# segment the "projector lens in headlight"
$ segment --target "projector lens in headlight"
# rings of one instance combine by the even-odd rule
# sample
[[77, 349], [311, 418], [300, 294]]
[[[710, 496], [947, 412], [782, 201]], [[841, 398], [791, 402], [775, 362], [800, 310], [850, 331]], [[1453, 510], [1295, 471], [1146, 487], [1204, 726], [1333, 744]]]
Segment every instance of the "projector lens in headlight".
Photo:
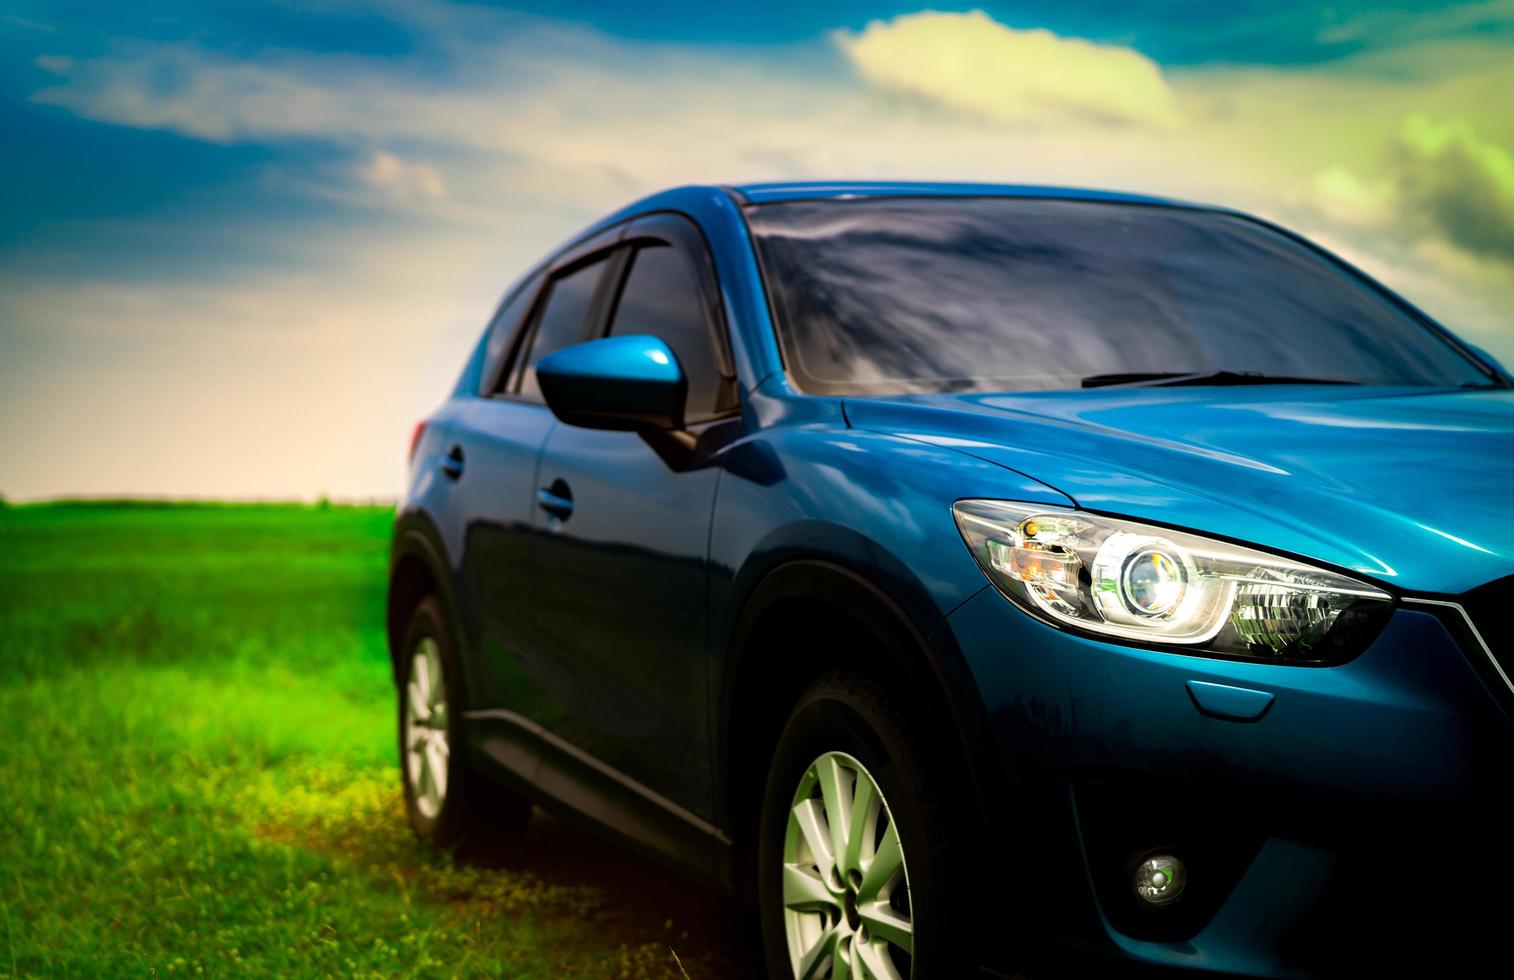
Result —
[[1343, 575], [1270, 554], [1188, 533], [1083, 512], [1001, 501], [967, 499], [953, 506], [957, 524], [977, 560], [998, 588], [1022, 606], [1054, 623], [1122, 639], [1190, 647], [1228, 655], [1311, 663], [1332, 662], [1355, 654], [1376, 634], [1391, 607], [1391, 597], [1380, 589]]
[[1132, 611], [1142, 616], [1161, 617], [1179, 606], [1186, 590], [1187, 572], [1180, 560], [1167, 551], [1148, 549], [1126, 559], [1121, 575], [1121, 595]]

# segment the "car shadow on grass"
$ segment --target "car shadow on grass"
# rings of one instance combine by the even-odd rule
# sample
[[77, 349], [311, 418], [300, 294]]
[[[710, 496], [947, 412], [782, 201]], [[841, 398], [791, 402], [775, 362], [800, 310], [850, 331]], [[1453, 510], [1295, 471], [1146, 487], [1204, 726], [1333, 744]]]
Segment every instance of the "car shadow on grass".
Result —
[[289, 770], [250, 792], [257, 837], [275, 847], [300, 849], [327, 856], [354, 885], [396, 893], [403, 906], [425, 916], [441, 933], [461, 940], [483, 965], [492, 962], [509, 974], [510, 964], [526, 965], [547, 975], [642, 980], [745, 980], [761, 975], [750, 912], [712, 887], [657, 866], [541, 809], [534, 809], [526, 832], [513, 839], [485, 839], [458, 853], [439, 853], [418, 842], [408, 830], [399, 789], [385, 770], [349, 771], [339, 767]]
[[713, 887], [625, 851], [557, 814], [535, 807], [523, 838], [515, 840], [484, 840], [454, 857], [459, 863], [487, 873], [528, 874], [550, 887], [587, 890], [599, 897], [593, 918], [595, 930], [608, 945], [635, 947], [651, 943], [665, 943], [692, 980], [708, 977], [753, 980], [760, 976], [758, 944], [750, 910]]

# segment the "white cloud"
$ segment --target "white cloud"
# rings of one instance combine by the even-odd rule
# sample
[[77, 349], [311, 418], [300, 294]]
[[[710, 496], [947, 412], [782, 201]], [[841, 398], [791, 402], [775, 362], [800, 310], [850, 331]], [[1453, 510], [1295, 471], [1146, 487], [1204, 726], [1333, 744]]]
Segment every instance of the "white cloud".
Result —
[[1314, 201], [1325, 214], [1346, 224], [1386, 227], [1412, 235], [1430, 235], [1473, 256], [1514, 263], [1514, 156], [1505, 148], [1483, 138], [1472, 124], [1460, 118], [1438, 120], [1413, 114], [1404, 120], [1397, 132], [1383, 141], [1384, 154], [1367, 178], [1339, 165], [1320, 172], [1314, 179]]
[[49, 33], [57, 33], [57, 28], [50, 24], [28, 19], [13, 15], [5, 15], [2, 19], [7, 24], [27, 30]]
[[[405, 427], [442, 397], [502, 287], [531, 260], [599, 214], [656, 188], [688, 182], [843, 177], [991, 180], [1109, 187], [1214, 201], [1260, 212], [1335, 243], [1447, 321], [1514, 363], [1512, 263], [1454, 245], [1452, 225], [1436, 219], [1449, 192], [1502, 187], [1492, 148], [1514, 146], [1514, 120], [1498, 110], [1514, 70], [1503, 49], [1480, 42], [1308, 69], [1190, 69], [1164, 76], [1138, 52], [1000, 26], [983, 15], [913, 15], [838, 36], [839, 45], [724, 50], [629, 42], [467, 7], [428, 4], [414, 27], [446, 50], [446, 71], [403, 59], [269, 52], [252, 61], [191, 47], [134, 43], [51, 67], [60, 75], [35, 97], [86, 118], [222, 143], [336, 147], [340, 154], [275, 153], [271, 182], [358, 206], [404, 211], [408, 230], [391, 241], [336, 225], [300, 276], [232, 266], [207, 283], [0, 282], [0, 490], [10, 494], [94, 491], [345, 494], [394, 493]], [[1491, 106], [1463, 132], [1426, 131], [1404, 143], [1403, 120], [1417, 111], [1439, 120]], [[30, 356], [43, 345], [97, 355]]]
[[1480, 138], [1474, 127], [1464, 119], [1432, 120], [1422, 116], [1410, 116], [1393, 146], [1390, 175], [1407, 217], [1461, 249], [1472, 254], [1514, 263], [1514, 157], [1504, 148]]
[[1435, 120], [1412, 114], [1390, 135], [1383, 138], [1378, 159], [1354, 168], [1331, 166], [1314, 175], [1303, 201], [1369, 253], [1363, 264], [1385, 269], [1383, 276], [1434, 310], [1442, 310], [1453, 327], [1469, 330], [1475, 341], [1491, 348], [1503, 359], [1514, 363], [1514, 326], [1507, 312], [1514, 300], [1514, 154], [1484, 138], [1464, 119]]
[[1333, 165], [1314, 175], [1307, 199], [1332, 221], [1347, 227], [1366, 227], [1379, 226], [1391, 219], [1394, 193], [1391, 183], [1385, 180], [1365, 180], [1348, 168]]
[[[431, 148], [449, 162], [433, 166], [453, 198], [463, 198], [469, 182], [620, 199], [661, 185], [699, 179], [721, 180], [871, 172], [953, 176], [1036, 175], [1042, 148], [1015, 127], [985, 132], [981, 118], [1058, 123], [1064, 146], [1079, 143], [1078, 132], [1105, 133], [1109, 120], [1166, 125], [1175, 117], [1174, 99], [1153, 63], [1133, 51], [1056, 37], [1045, 31], [1011, 31], [976, 13], [942, 24], [947, 15], [924, 15], [871, 25], [857, 35], [836, 35], [847, 58], [876, 85], [858, 86], [800, 52], [754, 53], [613, 41], [591, 32], [529, 22], [449, 24], [447, 73], [440, 79], [403, 60], [279, 52], [251, 62], [179, 45], [135, 43], [75, 65], [63, 80], [36, 93], [34, 99], [99, 121], [175, 132], [213, 142], [321, 139], [345, 144], [366, 155], [394, 147]], [[901, 113], [892, 93], [926, 84], [906, 69], [943, 60], [942, 48], [961, 30], [978, 37], [981, 57], [966, 64], [972, 77], [928, 97], [960, 112]], [[904, 60], [890, 67], [885, 57], [896, 50]], [[449, 15], [489, 20], [486, 12]]]
[[137, 42], [124, 45], [106, 57], [80, 60], [67, 69], [65, 82], [36, 92], [33, 101], [64, 107], [85, 118], [139, 128], [167, 130], [215, 143], [274, 138], [309, 137], [332, 139], [394, 135], [437, 136], [445, 134], [445, 118], [467, 108], [456, 104], [451, 113], [436, 114], [431, 94], [416, 90], [402, 75], [386, 72], [381, 64], [335, 56], [285, 55], [259, 61], [235, 60], [182, 45]]
[[1445, 5], [1438, 9], [1390, 9], [1368, 10], [1348, 15], [1344, 20], [1324, 24], [1316, 37], [1323, 43], [1331, 44], [1372, 42], [1376, 44], [1401, 43], [1439, 36], [1451, 36], [1509, 26], [1514, 20], [1514, 0], [1482, 0]]
[[999, 123], [1024, 123], [1067, 118], [1165, 126], [1177, 122], [1177, 104], [1156, 62], [1129, 48], [1061, 37], [1044, 29], [1018, 30], [997, 22], [981, 10], [964, 13], [923, 12], [870, 23], [859, 33], [839, 32], [834, 36], [863, 79], [885, 90], [919, 97]]
[[354, 170], [359, 181], [399, 202], [406, 203], [413, 201], [439, 201], [447, 197], [447, 188], [439, 172], [433, 167], [423, 163], [408, 162], [388, 151], [378, 151], [357, 164]]

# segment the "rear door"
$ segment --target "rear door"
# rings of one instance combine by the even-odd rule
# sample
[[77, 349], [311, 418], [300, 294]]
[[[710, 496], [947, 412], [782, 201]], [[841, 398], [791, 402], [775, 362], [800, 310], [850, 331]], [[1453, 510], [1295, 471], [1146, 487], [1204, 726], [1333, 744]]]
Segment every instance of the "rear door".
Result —
[[[708, 818], [712, 793], [706, 677], [707, 545], [719, 471], [707, 461], [713, 446], [734, 429], [738, 402], [712, 265], [701, 234], [689, 219], [667, 214], [640, 219], [629, 228], [622, 250], [623, 280], [606, 306], [606, 334], [653, 334], [669, 344], [690, 380], [686, 415], [692, 449], [635, 434], [558, 425], [547, 437], [537, 482], [558, 504], [535, 512], [538, 627], [544, 656], [553, 666], [551, 733], [697, 815]], [[541, 779], [550, 779], [550, 767], [544, 764]]]

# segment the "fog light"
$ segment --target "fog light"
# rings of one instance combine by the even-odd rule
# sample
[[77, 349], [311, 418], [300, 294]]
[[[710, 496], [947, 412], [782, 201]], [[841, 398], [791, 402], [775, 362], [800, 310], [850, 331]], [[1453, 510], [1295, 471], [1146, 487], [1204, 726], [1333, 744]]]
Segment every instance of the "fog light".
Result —
[[1133, 885], [1138, 898], [1145, 904], [1152, 907], [1168, 906], [1179, 898], [1186, 886], [1186, 871], [1182, 861], [1173, 855], [1156, 855], [1144, 859], [1135, 872]]

